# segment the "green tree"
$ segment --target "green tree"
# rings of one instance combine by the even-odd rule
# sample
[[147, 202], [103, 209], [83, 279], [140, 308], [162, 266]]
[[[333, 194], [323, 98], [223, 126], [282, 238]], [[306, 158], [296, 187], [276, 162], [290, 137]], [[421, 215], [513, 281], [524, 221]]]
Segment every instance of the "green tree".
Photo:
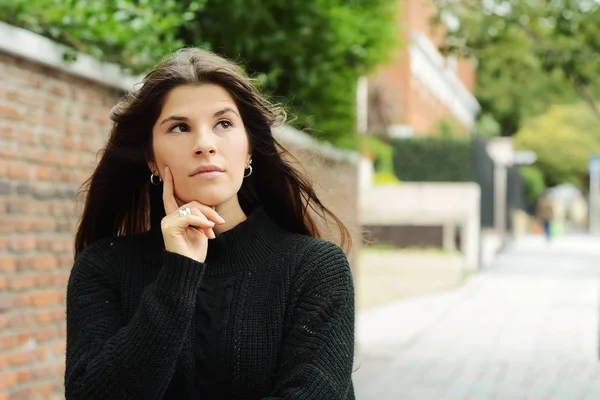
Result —
[[267, 92], [286, 104], [294, 119], [292, 123], [320, 138], [346, 146], [356, 146], [355, 123], [355, 91], [358, 77], [369, 72], [379, 63], [386, 60], [387, 55], [396, 43], [396, 0], [317, 0], [313, 1], [287, 0], [260, 1], [256, 0], [103, 0], [43, 0], [36, 2], [25, 0], [10, 0], [0, 5], [0, 19], [32, 30], [102, 59], [117, 62], [136, 72], [144, 72], [168, 53], [184, 45], [203, 46], [225, 55], [239, 62], [264, 85]]
[[536, 152], [537, 156], [536, 167], [543, 173], [548, 187], [564, 183], [571, 183], [585, 188], [585, 179], [587, 172], [587, 164], [590, 157], [595, 154], [600, 154], [600, 134], [598, 120], [589, 106], [583, 103], [568, 105], [554, 105], [544, 114], [527, 121], [522, 128], [514, 137], [515, 148], [521, 150], [528, 150]]
[[546, 189], [545, 179], [542, 171], [538, 167], [534, 166], [524, 166], [520, 168], [521, 176], [523, 177], [524, 185], [524, 196], [528, 204], [531, 205], [535, 204], [535, 201], [543, 194]]
[[201, 8], [206, 0], [195, 1], [189, 4], [174, 0], [41, 0], [33, 2], [29, 0], [10, 0], [0, 2], [0, 19], [10, 24], [27, 29], [52, 39], [67, 46], [75, 51], [65, 54], [65, 58], [73, 58], [76, 51], [89, 54], [100, 60], [118, 63], [126, 69], [134, 73], [141, 73], [148, 70], [159, 61], [169, 52], [183, 45], [183, 41], [177, 37], [178, 28], [183, 24], [188, 23], [194, 18], [194, 12]]
[[563, 0], [491, 0], [487, 1], [471, 0], [435, 0], [441, 8], [437, 20], [460, 21], [451, 25], [444, 50], [450, 52], [456, 51], [477, 58], [479, 62], [477, 93], [483, 108], [489, 111], [501, 125], [503, 135], [510, 135], [516, 132], [526, 117], [543, 113], [551, 104], [570, 102], [583, 98], [600, 119], [600, 111], [593, 97], [597, 91], [600, 60], [600, 4], [595, 1]]

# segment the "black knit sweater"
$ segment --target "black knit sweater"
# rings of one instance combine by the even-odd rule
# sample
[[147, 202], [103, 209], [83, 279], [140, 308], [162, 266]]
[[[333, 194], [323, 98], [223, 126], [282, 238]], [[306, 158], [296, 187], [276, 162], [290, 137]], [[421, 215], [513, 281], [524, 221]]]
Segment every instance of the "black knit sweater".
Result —
[[347, 259], [341, 249], [331, 242], [286, 232], [269, 219], [263, 209], [258, 209], [239, 225], [210, 241], [206, 263], [200, 263], [178, 254], [166, 252], [160, 229], [137, 235], [101, 239], [85, 249], [75, 261], [67, 287], [67, 336], [65, 390], [66, 400], [161, 399], [320, 399], [355, 399], [351, 378], [354, 349], [354, 295], [352, 279]]

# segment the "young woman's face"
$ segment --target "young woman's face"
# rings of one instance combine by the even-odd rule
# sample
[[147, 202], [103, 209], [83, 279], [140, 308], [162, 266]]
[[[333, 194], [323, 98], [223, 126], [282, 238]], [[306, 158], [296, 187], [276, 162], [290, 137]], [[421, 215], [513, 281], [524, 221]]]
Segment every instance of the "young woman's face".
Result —
[[149, 163], [150, 169], [164, 177], [165, 166], [169, 167], [173, 176], [175, 195], [182, 203], [196, 201], [209, 206], [217, 206], [227, 202], [236, 196], [242, 184], [244, 173], [250, 158], [250, 151], [248, 139], [240, 113], [234, 101], [228, 92], [220, 86], [212, 84], [205, 84], [197, 86], [178, 86], [167, 95], [159, 117], [153, 127], [153, 145], [154, 161]]

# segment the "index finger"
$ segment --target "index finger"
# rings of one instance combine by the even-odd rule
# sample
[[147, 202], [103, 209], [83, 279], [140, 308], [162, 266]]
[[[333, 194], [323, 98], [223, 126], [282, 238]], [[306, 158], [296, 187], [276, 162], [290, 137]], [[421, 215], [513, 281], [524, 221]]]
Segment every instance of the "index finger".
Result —
[[178, 209], [178, 205], [175, 198], [174, 194], [174, 190], [173, 177], [169, 168], [166, 165], [165, 172], [163, 182], [163, 197], [162, 195], [166, 216]]

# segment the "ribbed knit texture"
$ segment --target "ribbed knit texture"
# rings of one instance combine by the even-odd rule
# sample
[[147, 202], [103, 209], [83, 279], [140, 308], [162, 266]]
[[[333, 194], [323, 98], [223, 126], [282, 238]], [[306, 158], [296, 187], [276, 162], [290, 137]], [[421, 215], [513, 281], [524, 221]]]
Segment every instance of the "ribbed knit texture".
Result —
[[165, 250], [160, 229], [133, 236], [102, 239], [89, 246], [77, 259], [71, 273], [67, 291], [67, 340], [65, 386], [66, 399], [145, 399], [215, 399], [246, 399], [250, 400], [305, 399], [318, 400], [355, 399], [351, 377], [354, 354], [354, 289], [348, 261], [341, 249], [333, 243], [284, 231], [271, 221], [262, 209], [257, 209], [241, 224], [210, 241], [207, 259], [204, 264]]

